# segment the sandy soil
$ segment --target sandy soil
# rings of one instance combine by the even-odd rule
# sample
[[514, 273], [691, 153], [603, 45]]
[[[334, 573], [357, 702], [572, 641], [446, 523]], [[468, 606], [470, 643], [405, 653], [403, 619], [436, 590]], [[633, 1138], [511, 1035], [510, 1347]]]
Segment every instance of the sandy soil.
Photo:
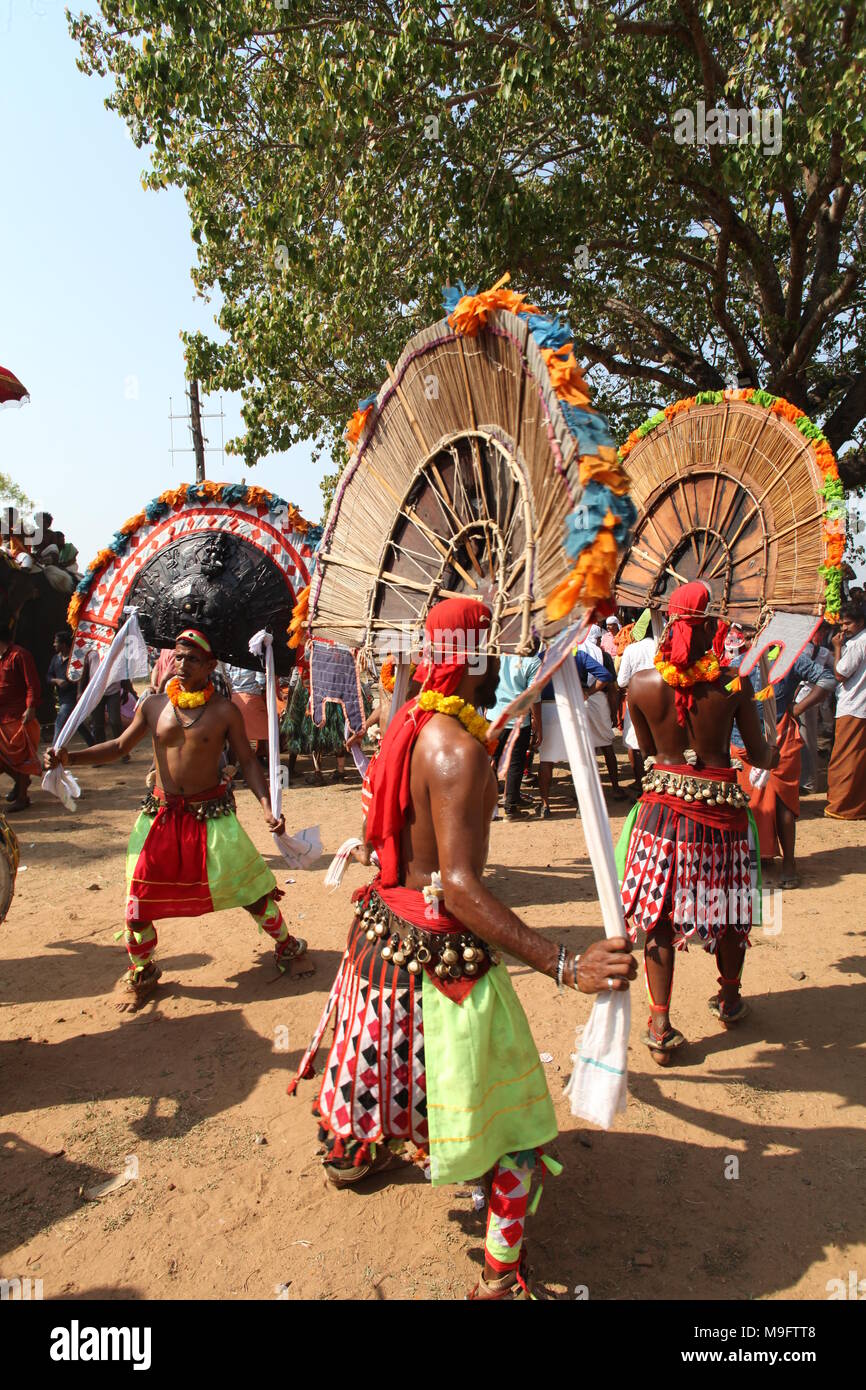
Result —
[[[293, 928], [311, 939], [318, 968], [314, 978], [289, 984], [273, 968], [271, 950], [242, 911], [162, 925], [160, 951], [165, 988], [138, 1016], [117, 1015], [111, 994], [125, 957], [113, 934], [122, 926], [124, 849], [148, 762], [140, 750], [131, 764], [84, 773], [86, 799], [72, 816], [40, 794], [15, 823], [23, 853], [15, 900], [0, 934], [0, 1197], [0, 1275], [42, 1278], [45, 1298], [461, 1298], [477, 1277], [482, 1228], [466, 1189], [431, 1189], [416, 1166], [364, 1194], [327, 1188], [315, 1152], [314, 1083], [289, 1100], [284, 1090], [318, 1018], [346, 939], [349, 893], [365, 873], [353, 865], [336, 895], [328, 895], [321, 872], [295, 874], [283, 904]], [[646, 1015], [642, 986], [634, 991], [628, 1111], [607, 1134], [572, 1118], [561, 1096], [577, 1026], [587, 1021], [591, 1003], [516, 965], [512, 971], [547, 1066], [561, 1126], [557, 1149], [566, 1171], [548, 1184], [530, 1231], [532, 1260], [539, 1289], [564, 1299], [585, 1285], [591, 1298], [826, 1298], [828, 1279], [866, 1276], [864, 999], [863, 826], [822, 820], [823, 797], [806, 798], [798, 837], [804, 886], [784, 894], [777, 934], [758, 931], [744, 980], [754, 1011], [740, 1032], [722, 1032], [706, 1010], [715, 974], [701, 951], [679, 957], [674, 1019], [691, 1042], [671, 1071], [657, 1070], [641, 1042]], [[599, 917], [582, 833], [559, 773], [552, 820], [493, 825], [490, 875], [497, 892], [533, 926], [579, 949], [599, 932]], [[316, 789], [298, 784], [286, 795], [290, 827], [319, 823], [330, 851], [359, 825], [358, 782]], [[271, 845], [249, 792], [241, 792], [240, 817], [264, 853]], [[87, 1191], [127, 1169], [138, 1177], [98, 1199]], [[623, 806], [610, 802], [617, 831]], [[268, 855], [282, 883], [286, 870]]]

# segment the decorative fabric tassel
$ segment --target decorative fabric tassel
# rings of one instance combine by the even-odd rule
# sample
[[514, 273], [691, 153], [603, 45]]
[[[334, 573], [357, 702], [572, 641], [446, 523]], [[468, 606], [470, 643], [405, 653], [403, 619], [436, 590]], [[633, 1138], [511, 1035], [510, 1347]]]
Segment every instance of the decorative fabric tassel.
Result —
[[349, 860], [354, 849], [361, 847], [362, 841], [356, 837], [349, 837], [338, 849], [325, 875], [324, 882], [332, 891], [336, 890], [341, 883]]

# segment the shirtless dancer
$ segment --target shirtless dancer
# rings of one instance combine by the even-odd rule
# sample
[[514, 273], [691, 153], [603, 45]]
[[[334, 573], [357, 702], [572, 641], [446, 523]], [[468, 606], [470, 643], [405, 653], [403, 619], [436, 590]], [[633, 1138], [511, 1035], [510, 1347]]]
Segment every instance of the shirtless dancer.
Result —
[[644, 778], [644, 794], [625, 824], [617, 852], [627, 927], [633, 943], [639, 927], [646, 931], [645, 966], [651, 1013], [645, 1040], [656, 1063], [666, 1065], [685, 1038], [669, 1023], [675, 948], [687, 949], [688, 940], [698, 940], [718, 960], [720, 992], [709, 1000], [709, 1008], [727, 1028], [744, 1019], [748, 1009], [740, 993], [741, 976], [754, 909], [760, 906], [757, 832], [730, 761], [730, 732], [736, 719], [751, 764], [761, 768], [774, 768], [780, 754], [763, 739], [749, 682], [736, 689], [735, 672], [721, 667], [716, 650], [719, 621], [705, 617], [711, 590], [697, 580], [673, 591], [669, 603], [669, 624], [660, 643], [654, 668], [637, 672], [628, 685], [629, 710], [642, 754], [653, 756], [654, 764]]
[[233, 792], [219, 778], [220, 757], [226, 738], [250, 788], [259, 800], [269, 831], [282, 833], [285, 819], [272, 817], [267, 782], [247, 740], [240, 710], [214, 690], [211, 677], [217, 662], [206, 634], [187, 628], [175, 643], [176, 676], [169, 680], [164, 693], [151, 693], [139, 706], [129, 727], [117, 738], [84, 750], [47, 750], [44, 766], [98, 766], [120, 760], [148, 735], [152, 738], [157, 770], [157, 786], [148, 795], [131, 834], [127, 855], [127, 898], [125, 939], [130, 965], [120, 982], [122, 1009], [137, 1008], [155, 991], [161, 973], [153, 959], [158, 939], [154, 921], [165, 917], [192, 916], [242, 906], [274, 941], [277, 968], [295, 974], [311, 974], [310, 964], [302, 962], [308, 943], [290, 935], [277, 904], [281, 894], [273, 874], [236, 819]]
[[543, 1151], [558, 1132], [543, 1066], [499, 951], [505, 951], [566, 987], [587, 993], [627, 989], [637, 967], [625, 938], [596, 941], [580, 956], [529, 928], [482, 881], [498, 787], [485, 740], [487, 722], [475, 710], [493, 703], [498, 680], [498, 659], [473, 660], [480, 636], [490, 627], [490, 610], [473, 600], [449, 599], [431, 608], [426, 625], [431, 659], [416, 672], [423, 692], [393, 714], [375, 765], [366, 834], [382, 865], [378, 877], [355, 895], [355, 917], [335, 986], [291, 1089], [312, 1072], [313, 1062], [332, 1013], [336, 1031], [316, 1103], [327, 1177], [340, 1187], [391, 1165], [407, 1139], [428, 1152], [433, 1185], [471, 1181], [492, 1173], [484, 1269], [472, 1298], [527, 1298], [521, 1251], [531, 1180], [538, 1162], [559, 1168]]

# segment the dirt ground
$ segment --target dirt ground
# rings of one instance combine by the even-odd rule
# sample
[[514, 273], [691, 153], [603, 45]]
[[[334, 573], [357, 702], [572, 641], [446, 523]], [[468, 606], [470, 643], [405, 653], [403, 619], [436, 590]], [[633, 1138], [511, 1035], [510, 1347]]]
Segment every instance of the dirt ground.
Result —
[[[327, 1188], [317, 1159], [312, 1081], [290, 1100], [284, 1091], [321, 1012], [350, 924], [349, 896], [367, 872], [354, 864], [334, 895], [323, 885], [323, 869], [291, 875], [277, 859], [250, 793], [239, 792], [240, 817], [277, 872], [291, 929], [311, 939], [316, 976], [292, 984], [276, 973], [269, 944], [242, 911], [161, 925], [159, 954], [165, 988], [137, 1016], [118, 1015], [112, 991], [125, 957], [113, 935], [122, 927], [124, 845], [142, 792], [148, 757], [139, 749], [131, 764], [83, 772], [86, 797], [72, 815], [37, 791], [31, 809], [14, 819], [23, 854], [14, 902], [0, 933], [0, 1276], [42, 1279], [44, 1298], [461, 1298], [477, 1278], [483, 1229], [466, 1189], [431, 1189], [416, 1165], [364, 1193]], [[866, 826], [823, 820], [823, 796], [805, 798], [798, 842], [803, 886], [785, 893], [769, 930], [759, 930], [746, 964], [745, 989], [754, 1010], [740, 1031], [722, 1032], [705, 1005], [715, 981], [711, 963], [696, 950], [678, 957], [674, 1019], [690, 1041], [671, 1070], [656, 1069], [641, 1041], [647, 1014], [642, 985], [634, 987], [628, 1110], [607, 1133], [574, 1119], [561, 1095], [578, 1026], [587, 1021], [592, 1003], [517, 965], [511, 971], [547, 1067], [561, 1128], [556, 1150], [566, 1169], [547, 1186], [528, 1232], [538, 1292], [569, 1299], [581, 1285], [591, 1298], [827, 1298], [827, 1280], [866, 1274], [866, 1108], [863, 855]], [[532, 927], [580, 950], [601, 931], [592, 874], [563, 773], [558, 773], [551, 821], [496, 822], [491, 837], [490, 882]], [[320, 823], [327, 852], [358, 829], [359, 783], [310, 789], [299, 780], [285, 796], [290, 829]], [[126, 1171], [138, 1176], [99, 1198], [89, 1190]], [[610, 802], [617, 833], [624, 803]]]

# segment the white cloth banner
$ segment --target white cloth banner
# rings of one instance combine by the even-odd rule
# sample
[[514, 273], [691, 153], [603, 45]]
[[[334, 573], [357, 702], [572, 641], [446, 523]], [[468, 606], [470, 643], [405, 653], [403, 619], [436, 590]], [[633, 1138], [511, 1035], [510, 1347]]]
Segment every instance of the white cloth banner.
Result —
[[[576, 663], [567, 660], [553, 675], [556, 705], [580, 809], [584, 834], [594, 872], [605, 932], [608, 937], [627, 937], [626, 933], [611, 833]], [[573, 1072], [565, 1090], [573, 1113], [609, 1129], [617, 1113], [626, 1109], [627, 1051], [630, 1022], [630, 995], [628, 991], [609, 991], [597, 994], [589, 1022], [577, 1037]]]
[[[264, 661], [266, 682], [265, 692], [268, 724], [269, 783], [272, 815], [278, 819], [282, 812], [282, 786], [279, 750], [279, 732], [276, 693], [276, 681], [272, 648], [273, 642], [272, 635], [265, 630], [261, 630], [250, 640], [249, 651]], [[293, 869], [308, 868], [322, 855], [322, 847], [319, 826], [304, 829], [294, 836], [272, 834], [273, 841], [288, 864]]]
[[[66, 747], [80, 726], [100, 703], [108, 685], [120, 681], [146, 677], [148, 673], [148, 656], [135, 608], [125, 610], [130, 615], [115, 636], [107, 652], [68, 718], [53, 746], [55, 751]], [[59, 766], [43, 774], [42, 789], [56, 796], [68, 810], [75, 810], [75, 801], [80, 797], [80, 787], [76, 779], [68, 770]]]

